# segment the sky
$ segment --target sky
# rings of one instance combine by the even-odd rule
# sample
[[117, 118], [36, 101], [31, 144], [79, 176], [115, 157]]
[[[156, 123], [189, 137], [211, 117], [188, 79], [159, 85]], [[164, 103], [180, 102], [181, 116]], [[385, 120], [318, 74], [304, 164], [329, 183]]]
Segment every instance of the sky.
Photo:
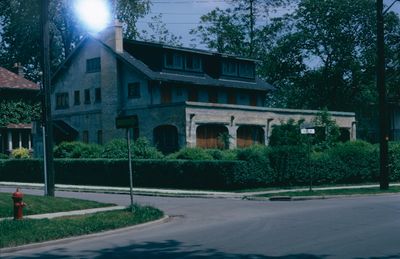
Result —
[[[166, 25], [168, 30], [174, 34], [182, 37], [182, 42], [184, 46], [190, 46], [193, 36], [189, 34], [190, 30], [196, 27], [200, 19], [200, 16], [209, 12], [217, 7], [224, 9], [229, 7], [229, 3], [225, 0], [152, 0], [152, 4], [150, 12], [146, 17], [139, 19], [138, 24], [139, 31], [147, 28], [147, 22], [151, 21], [151, 17], [162, 13], [163, 17], [163, 21]], [[400, 14], [400, 2], [397, 2], [390, 10]], [[394, 1], [392, 0], [384, 0], [385, 4], [388, 5]], [[199, 48], [204, 48], [204, 46], [198, 45]]]

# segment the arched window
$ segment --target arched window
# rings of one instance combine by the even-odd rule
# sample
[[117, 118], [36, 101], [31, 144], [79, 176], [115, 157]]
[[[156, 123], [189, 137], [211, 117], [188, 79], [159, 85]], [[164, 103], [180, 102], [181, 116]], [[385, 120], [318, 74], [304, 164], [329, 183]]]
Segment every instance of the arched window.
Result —
[[260, 126], [245, 125], [247, 126], [240, 126], [237, 131], [237, 147], [241, 148], [243, 147], [247, 147], [256, 144], [263, 144], [265, 143], [264, 132], [263, 128]]
[[208, 148], [227, 148], [229, 140], [228, 130], [225, 126], [216, 124], [204, 124], [206, 125], [201, 125], [197, 127], [196, 134], [197, 143], [196, 145], [197, 147]]
[[155, 128], [154, 128], [153, 132], [153, 136], [154, 144], [158, 149], [164, 153], [171, 153], [177, 151], [179, 147], [178, 144], [178, 131], [176, 127], [172, 125], [162, 125]]

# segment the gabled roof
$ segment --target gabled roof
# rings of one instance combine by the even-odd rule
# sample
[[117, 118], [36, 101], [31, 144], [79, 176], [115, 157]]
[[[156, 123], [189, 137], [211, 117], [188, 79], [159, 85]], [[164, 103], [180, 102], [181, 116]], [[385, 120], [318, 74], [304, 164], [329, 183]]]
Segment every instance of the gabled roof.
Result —
[[33, 90], [37, 91], [40, 90], [39, 86], [36, 84], [12, 72], [4, 68], [0, 67], [0, 89], [6, 89], [27, 90]]
[[[143, 62], [133, 56], [128, 52], [124, 50], [122, 53], [116, 51], [99, 39], [89, 35], [88, 35], [81, 40], [81, 41], [73, 51], [59, 67], [53, 76], [54, 80], [68, 64], [72, 58], [88, 39], [94, 40], [100, 43], [104, 48], [108, 50], [120, 60], [145, 76], [150, 80], [154, 80], [167, 82], [186, 83], [197, 85], [212, 86], [219, 86], [233, 88], [239, 88], [244, 89], [265, 91], [274, 89], [274, 87], [266, 82], [256, 77], [256, 81], [249, 81], [218, 79], [213, 78], [205, 74], [201, 75], [189, 75], [174, 73], [168, 73], [160, 71], [154, 71]], [[134, 41], [130, 41], [136, 43], [156, 45], [159, 46], [167, 47], [167, 45], [153, 43]], [[179, 47], [180, 50], [189, 51], [187, 50], [195, 51], [192, 49]], [[212, 53], [202, 50], [198, 50], [205, 53]], [[168, 46], [168, 48], [178, 48], [176, 47], [172, 47]]]

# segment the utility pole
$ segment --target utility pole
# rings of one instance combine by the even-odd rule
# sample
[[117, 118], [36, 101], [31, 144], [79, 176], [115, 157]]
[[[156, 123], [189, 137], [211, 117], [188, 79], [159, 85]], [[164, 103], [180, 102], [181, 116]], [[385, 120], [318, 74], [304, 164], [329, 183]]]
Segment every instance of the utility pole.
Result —
[[377, 0], [377, 70], [377, 87], [379, 94], [379, 104], [380, 144], [380, 190], [387, 190], [389, 187], [389, 181], [388, 152], [389, 131], [388, 127], [389, 125], [389, 121], [387, 101], [387, 97], [385, 85], [385, 65], [384, 42], [384, 21], [383, 0]]
[[43, 80], [44, 100], [43, 113], [44, 117], [45, 135], [45, 160], [47, 172], [46, 177], [47, 175], [47, 193], [46, 191], [47, 196], [53, 196], [53, 198], [55, 194], [54, 181], [54, 174], [53, 151], [53, 128], [51, 114], [51, 95], [50, 97], [51, 89], [50, 54], [49, 37], [49, 21], [48, 16], [49, 4], [49, 0], [41, 0], [41, 19], [42, 41], [42, 64]]

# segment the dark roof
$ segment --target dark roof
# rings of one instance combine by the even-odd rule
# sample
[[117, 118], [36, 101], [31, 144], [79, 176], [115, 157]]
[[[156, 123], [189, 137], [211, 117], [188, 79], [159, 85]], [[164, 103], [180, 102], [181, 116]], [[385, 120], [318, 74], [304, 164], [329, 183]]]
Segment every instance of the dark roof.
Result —
[[28, 90], [38, 90], [40, 89], [38, 85], [14, 73], [4, 68], [0, 67], [0, 89], [7, 89]]
[[[92, 39], [100, 43], [118, 58], [130, 66], [137, 71], [145, 75], [148, 79], [167, 82], [176, 82], [187, 83], [196, 85], [215, 86], [219, 86], [233, 88], [239, 88], [244, 89], [265, 91], [274, 89], [274, 87], [261, 79], [256, 77], [256, 81], [249, 81], [221, 79], [215, 79], [205, 74], [201, 75], [189, 75], [174, 73], [168, 73], [160, 71], [154, 71], [148, 67], [145, 63], [133, 56], [125, 50], [121, 53], [117, 52], [109, 46], [97, 38], [88, 35], [82, 39], [82, 40], [74, 50], [60, 66], [53, 76], [53, 81], [63, 69], [63, 68], [67, 66], [71, 58], [76, 54], [78, 49], [82, 47], [87, 39]], [[132, 43], [151, 45], [167, 48], [178, 48], [185, 51], [199, 51], [203, 53], [213, 54], [213, 52], [202, 50], [196, 50], [188, 48], [178, 47], [174, 47], [162, 44], [147, 42], [128, 40]]]

